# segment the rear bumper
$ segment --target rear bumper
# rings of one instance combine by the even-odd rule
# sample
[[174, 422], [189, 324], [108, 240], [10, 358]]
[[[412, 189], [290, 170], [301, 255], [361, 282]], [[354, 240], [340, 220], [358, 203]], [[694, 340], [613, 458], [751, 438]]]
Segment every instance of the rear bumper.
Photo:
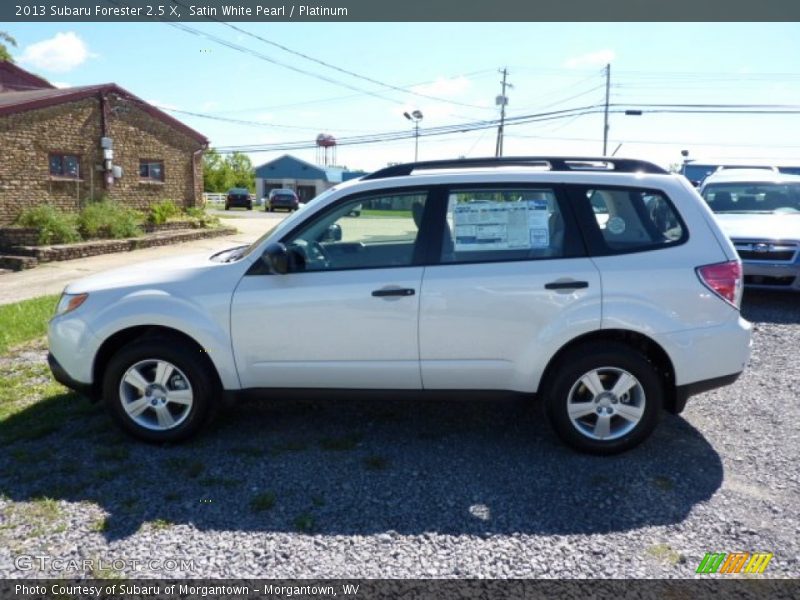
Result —
[[93, 398], [94, 394], [93, 384], [80, 382], [72, 378], [54, 357], [52, 353], [48, 353], [47, 361], [52, 374], [56, 381], [69, 388], [89, 398]]
[[226, 205], [230, 207], [248, 207], [252, 206], [252, 201], [248, 200], [232, 199], [228, 199], [230, 200], [226, 200]]
[[690, 397], [696, 395], [715, 389], [733, 384], [740, 376], [742, 372], [739, 372], [728, 375], [695, 382], [675, 387], [675, 396], [673, 402], [667, 407], [669, 411], [675, 414], [681, 413], [684, 409]]

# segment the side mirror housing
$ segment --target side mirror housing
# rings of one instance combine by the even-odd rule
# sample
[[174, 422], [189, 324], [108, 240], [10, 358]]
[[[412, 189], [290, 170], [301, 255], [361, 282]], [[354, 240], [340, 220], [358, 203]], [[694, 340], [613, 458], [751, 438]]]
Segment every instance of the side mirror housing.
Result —
[[285, 245], [281, 243], [276, 242], [268, 245], [263, 254], [261, 259], [272, 273], [281, 274], [286, 274], [289, 269], [289, 252]]

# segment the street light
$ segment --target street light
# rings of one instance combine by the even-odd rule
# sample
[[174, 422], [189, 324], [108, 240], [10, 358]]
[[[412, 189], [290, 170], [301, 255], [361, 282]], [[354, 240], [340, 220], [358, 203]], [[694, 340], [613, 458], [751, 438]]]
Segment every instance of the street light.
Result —
[[403, 116], [414, 123], [415, 129], [415, 163], [418, 159], [418, 150], [419, 128], [419, 124], [423, 117], [423, 113], [419, 110], [415, 110], [410, 113], [404, 111]]

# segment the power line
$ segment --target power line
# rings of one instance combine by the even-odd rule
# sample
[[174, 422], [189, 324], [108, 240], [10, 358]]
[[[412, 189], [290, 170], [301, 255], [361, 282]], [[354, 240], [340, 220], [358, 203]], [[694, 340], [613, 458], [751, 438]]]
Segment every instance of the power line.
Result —
[[[350, 76], [389, 89], [436, 101], [472, 108], [478, 108], [485, 109], [486, 107], [456, 101], [418, 92], [378, 80], [371, 77], [362, 75], [292, 49], [282, 44], [270, 40], [232, 24], [220, 20], [209, 16], [208, 18], [245, 35], [278, 48], [284, 51]], [[177, 0], [172, 1], [185, 7]]]

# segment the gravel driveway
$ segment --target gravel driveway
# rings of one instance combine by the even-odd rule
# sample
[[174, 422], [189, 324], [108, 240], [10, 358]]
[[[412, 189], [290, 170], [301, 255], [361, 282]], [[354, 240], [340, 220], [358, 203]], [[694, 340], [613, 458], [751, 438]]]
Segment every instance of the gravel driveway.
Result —
[[[539, 405], [457, 398], [426, 402], [398, 398], [250, 401], [225, 416], [193, 443], [175, 447], [155, 447], [132, 442], [118, 434], [102, 411], [65, 393], [51, 393], [0, 426], [0, 577], [65, 576], [47, 564], [30, 571], [15, 558], [26, 555], [117, 561], [114, 571], [68, 571], [66, 576], [195, 577], [409, 577], [691, 577], [706, 552], [762, 551], [775, 553], [764, 577], [799, 577], [800, 505], [797, 500], [800, 475], [799, 391], [800, 305], [796, 296], [747, 293], [743, 312], [755, 325], [753, 364], [734, 386], [693, 398], [682, 417], [666, 416], [650, 440], [634, 451], [608, 459], [579, 455], [562, 446], [540, 417]], [[42, 344], [0, 361], [0, 375], [22, 371], [33, 380], [46, 381]], [[153, 558], [168, 566], [129, 564]]]

